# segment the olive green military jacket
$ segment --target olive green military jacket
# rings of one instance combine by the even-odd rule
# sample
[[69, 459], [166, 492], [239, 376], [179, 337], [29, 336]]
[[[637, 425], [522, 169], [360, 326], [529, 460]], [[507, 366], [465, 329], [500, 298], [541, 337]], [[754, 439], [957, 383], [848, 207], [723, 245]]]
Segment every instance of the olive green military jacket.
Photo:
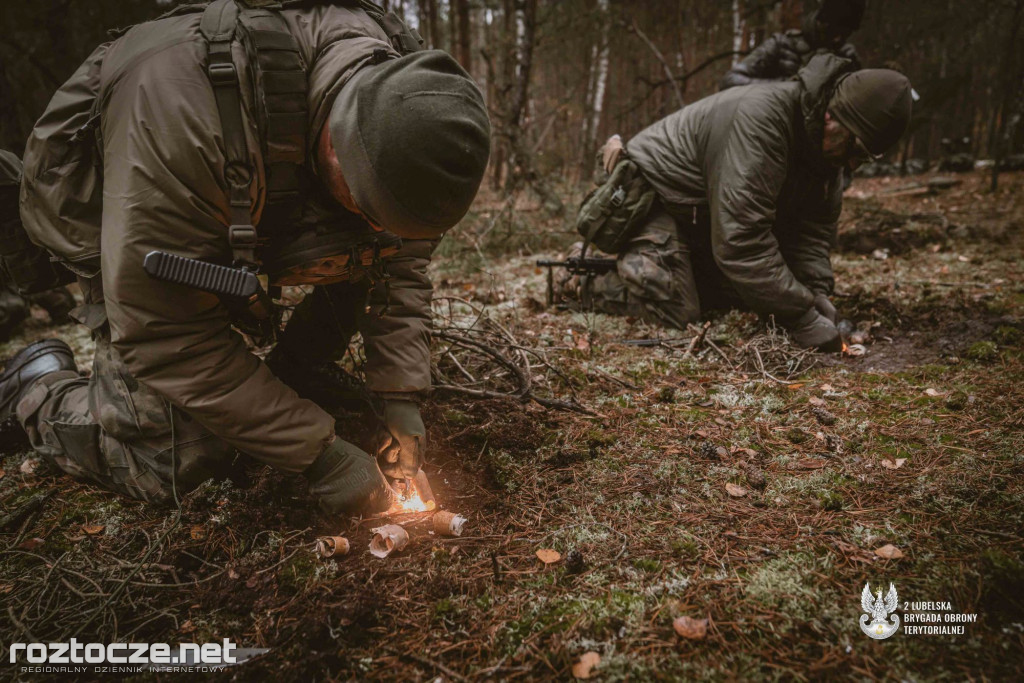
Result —
[[[199, 30], [201, 13], [165, 18], [137, 26], [115, 41], [99, 48], [54, 98], [32, 136], [46, 137], [48, 121], [60, 121], [60, 108], [75, 100], [88, 79], [99, 78], [101, 99], [99, 135], [103, 168], [103, 200], [99, 263], [112, 342], [134, 376], [189, 413], [219, 437], [253, 457], [286, 470], [302, 471], [316, 458], [334, 432], [334, 418], [278, 380], [233, 331], [226, 311], [215, 296], [148, 278], [142, 267], [144, 256], [153, 249], [223, 263], [231, 260], [228, 242], [229, 206], [224, 176], [225, 154], [218, 111], [206, 69], [206, 44]], [[391, 286], [388, 316], [366, 316], [364, 328], [369, 389], [380, 392], [415, 392], [429, 388], [429, 339], [431, 284], [425, 272], [434, 243], [410, 240], [390, 261]], [[308, 72], [309, 146], [314, 145], [336, 94], [377, 49], [398, 56], [382, 29], [364, 11], [339, 5], [283, 10], [282, 15], [298, 43]], [[248, 147], [257, 176], [252, 188], [253, 215], [257, 226], [265, 199], [265, 174], [260, 160], [249, 57], [236, 41], [233, 57], [241, 77]]]
[[696, 206], [709, 207], [712, 251], [716, 263], [749, 307], [761, 314], [774, 314], [782, 323], [798, 318], [812, 307], [815, 292], [831, 293], [834, 283], [828, 251], [834, 245], [843, 189], [838, 169], [826, 165], [820, 154], [825, 111], [837, 78], [849, 69], [848, 61], [829, 55], [814, 58], [792, 81], [736, 87], [701, 100], [651, 125], [628, 142], [628, 152], [657, 191], [669, 212], [684, 216]]

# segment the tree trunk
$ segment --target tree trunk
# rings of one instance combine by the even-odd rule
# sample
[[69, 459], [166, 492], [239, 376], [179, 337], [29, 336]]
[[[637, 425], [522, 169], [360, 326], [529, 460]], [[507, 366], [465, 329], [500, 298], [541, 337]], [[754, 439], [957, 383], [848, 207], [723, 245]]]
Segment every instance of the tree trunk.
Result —
[[13, 89], [7, 75], [6, 61], [0, 57], [0, 144], [2, 148], [14, 151], [20, 155], [24, 152], [25, 136], [21, 127], [19, 114]]
[[1014, 114], [1014, 104], [1023, 95], [1018, 87], [1021, 79], [1015, 78], [1014, 67], [1019, 54], [1013, 47], [1020, 31], [1022, 15], [1024, 15], [1024, 0], [1016, 0], [1011, 27], [1003, 57], [1003, 63], [999, 74], [1003, 89], [1003, 100], [998, 106], [999, 116], [993, 123], [990, 140], [990, 146], [993, 162], [991, 181], [991, 191], [995, 192], [998, 188], [999, 167], [1007, 147], [1005, 138], [1012, 131], [1008, 129], [1008, 121]]
[[740, 61], [740, 52], [744, 50], [744, 37], [745, 23], [742, 17], [742, 9], [740, 0], [733, 0], [732, 5], [733, 50], [733, 56], [732, 63], [734, 67]]
[[597, 40], [593, 46], [590, 67], [585, 116], [585, 141], [581, 163], [581, 169], [585, 177], [593, 174], [596, 170], [593, 160], [597, 149], [609, 71], [611, 17], [609, 9], [609, 0], [598, 0], [598, 10], [600, 14], [600, 29]]
[[453, 25], [453, 33], [456, 33], [454, 24], [457, 24], [457, 48], [454, 53], [457, 59], [467, 72], [472, 73], [472, 36], [469, 0], [451, 0], [455, 8], [456, 21]]
[[427, 27], [427, 31], [423, 33], [426, 35], [429, 42], [429, 47], [433, 49], [440, 49], [441, 43], [441, 28], [437, 4], [437, 0], [425, 0], [426, 7]]

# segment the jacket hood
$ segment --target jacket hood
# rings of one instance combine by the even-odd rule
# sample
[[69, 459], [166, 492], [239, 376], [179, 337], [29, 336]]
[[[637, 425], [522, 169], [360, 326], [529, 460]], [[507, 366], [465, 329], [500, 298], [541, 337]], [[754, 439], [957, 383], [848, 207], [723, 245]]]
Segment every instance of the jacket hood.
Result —
[[794, 77], [801, 85], [800, 105], [803, 125], [804, 148], [807, 156], [817, 164], [827, 166], [821, 154], [825, 115], [832, 95], [839, 81], [854, 70], [853, 62], [832, 54], [821, 54], [814, 57]]

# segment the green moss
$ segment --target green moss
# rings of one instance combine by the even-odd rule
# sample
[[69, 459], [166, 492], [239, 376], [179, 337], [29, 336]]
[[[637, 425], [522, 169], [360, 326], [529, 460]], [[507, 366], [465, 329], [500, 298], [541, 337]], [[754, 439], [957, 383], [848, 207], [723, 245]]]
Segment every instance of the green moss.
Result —
[[1024, 339], [1024, 332], [1014, 327], [1008, 326], [1001, 326], [993, 333], [993, 338], [998, 344], [1006, 346], [1013, 346], [1021, 344]]
[[986, 362], [994, 360], [999, 356], [997, 343], [990, 341], [980, 341], [971, 345], [964, 354], [968, 359], [980, 362]]
[[808, 438], [808, 434], [799, 428], [791, 428], [786, 433], [786, 437], [791, 443], [798, 444], [805, 442]]
[[492, 450], [488, 449], [485, 453], [484, 458], [486, 472], [495, 486], [510, 492], [516, 491], [521, 484], [517, 466], [511, 454], [503, 450]]
[[698, 557], [700, 553], [700, 547], [696, 539], [688, 533], [682, 532], [681, 534], [670, 541], [670, 547], [673, 555], [678, 558], [687, 559], [694, 559]]
[[638, 558], [633, 561], [633, 566], [637, 569], [649, 573], [655, 573], [661, 570], [662, 565], [661, 561], [654, 558]]
[[817, 495], [818, 502], [824, 510], [835, 511], [843, 510], [844, 502], [842, 495], [838, 493], [830, 491], [820, 491]]

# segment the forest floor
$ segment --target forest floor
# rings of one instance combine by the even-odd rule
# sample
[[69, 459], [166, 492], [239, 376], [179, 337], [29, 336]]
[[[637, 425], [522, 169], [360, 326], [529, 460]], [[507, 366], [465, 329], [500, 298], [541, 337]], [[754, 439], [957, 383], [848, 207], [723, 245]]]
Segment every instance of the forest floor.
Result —
[[[865, 336], [863, 356], [803, 354], [748, 313], [722, 313], [690, 350], [696, 332], [660, 329], [627, 319], [546, 309], [544, 273], [533, 264], [574, 241], [562, 222], [546, 221], [530, 208], [487, 201], [441, 248], [435, 267], [438, 383], [451, 384], [425, 407], [431, 448], [426, 469], [441, 507], [469, 518], [461, 538], [435, 536], [425, 514], [401, 517], [411, 536], [409, 547], [382, 560], [366, 552], [375, 521], [333, 520], [314, 514], [302, 480], [250, 464], [238, 482], [209, 483], [185, 497], [180, 510], [155, 509], [58, 475], [24, 448], [8, 446], [0, 466], [2, 513], [17, 512], [0, 536], [0, 641], [208, 642], [230, 637], [239, 647], [270, 648], [268, 653], [229, 672], [238, 679], [566, 680], [583, 657], [595, 679], [916, 679], [1020, 678], [1024, 645], [1024, 272], [1024, 174], [1005, 174], [995, 195], [980, 174], [957, 175], [960, 185], [931, 194], [915, 186], [929, 177], [857, 180], [847, 195], [835, 265], [838, 309]], [[884, 592], [895, 585], [904, 626], [888, 640], [874, 641], [860, 631], [864, 583]], [[50, 328], [42, 313], [0, 352], [5, 358], [30, 339], [60, 335], [86, 358], [90, 342], [73, 327]], [[961, 635], [911, 635], [907, 621], [948, 613], [978, 614]], [[324, 534], [348, 536], [352, 553], [325, 560], [313, 554], [314, 539]], [[351, 439], [356, 437], [358, 418], [338, 423]], [[475, 398], [470, 391], [516, 394], [509, 398]], [[560, 559], [545, 564], [536, 551], [556, 550]]]

